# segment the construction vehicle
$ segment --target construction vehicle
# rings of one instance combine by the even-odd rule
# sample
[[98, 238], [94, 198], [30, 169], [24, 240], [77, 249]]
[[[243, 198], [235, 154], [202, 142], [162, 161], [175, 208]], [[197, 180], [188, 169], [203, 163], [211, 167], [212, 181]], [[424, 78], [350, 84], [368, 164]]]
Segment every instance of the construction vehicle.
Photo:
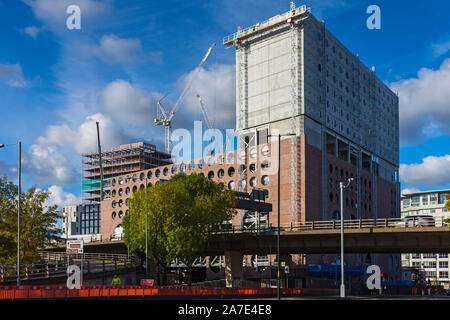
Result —
[[212, 51], [215, 46], [214, 42], [209, 48], [205, 55], [198, 66], [194, 71], [183, 91], [170, 112], [168, 113], [165, 111], [161, 103], [161, 102], [169, 93], [162, 97], [157, 103], [157, 116], [154, 120], [155, 125], [161, 125], [165, 127], [165, 151], [170, 154], [170, 136], [171, 122], [175, 114], [189, 89], [196, 78], [201, 69], [201, 68], [208, 58]]

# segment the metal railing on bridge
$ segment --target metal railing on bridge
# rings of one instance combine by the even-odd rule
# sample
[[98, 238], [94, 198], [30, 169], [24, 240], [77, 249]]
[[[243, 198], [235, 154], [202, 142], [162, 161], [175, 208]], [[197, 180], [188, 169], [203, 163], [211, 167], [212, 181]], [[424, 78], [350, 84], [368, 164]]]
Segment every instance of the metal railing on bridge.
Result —
[[[20, 278], [22, 281], [47, 279], [50, 278], [65, 277], [69, 265], [75, 264], [83, 267], [83, 274], [88, 273], [93, 273], [111, 271], [115, 271], [123, 269], [137, 267], [140, 263], [139, 259], [135, 256], [123, 254], [86, 253], [80, 254], [73, 254], [67, 255], [66, 253], [54, 252], [44, 252], [40, 252], [41, 260], [37, 263], [25, 263], [21, 265], [21, 271]], [[0, 283], [14, 282], [17, 278], [16, 264], [0, 265]]]
[[[343, 225], [344, 229], [356, 229], [379, 228], [404, 228], [427, 227], [449, 227], [449, 223], [446, 217], [426, 217], [416, 216], [418, 217], [396, 218], [361, 219], [344, 220]], [[247, 233], [251, 232], [262, 233], [276, 232], [280, 229], [280, 232], [289, 231], [327, 230], [341, 229], [341, 220], [329, 220], [327, 221], [309, 221], [286, 224], [281, 224], [279, 228], [276, 226], [271, 225], [267, 226], [262, 226], [258, 228], [248, 228], [236, 226], [232, 226], [225, 228], [218, 232], [213, 232], [213, 234]]]

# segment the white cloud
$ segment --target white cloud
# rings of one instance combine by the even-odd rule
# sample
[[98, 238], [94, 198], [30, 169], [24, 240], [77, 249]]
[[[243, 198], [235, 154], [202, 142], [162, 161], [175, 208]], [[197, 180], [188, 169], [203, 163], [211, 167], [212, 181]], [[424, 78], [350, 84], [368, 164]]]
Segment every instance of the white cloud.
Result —
[[18, 64], [14, 64], [8, 65], [4, 64], [0, 64], [0, 81], [4, 81], [5, 83], [11, 87], [24, 87], [28, 84], [23, 75], [21, 66]]
[[407, 183], [415, 184], [416, 185], [429, 186], [446, 184], [450, 183], [450, 155], [440, 156], [442, 157], [429, 156], [422, 159], [422, 163], [414, 164], [401, 164], [399, 170], [400, 178]]
[[450, 121], [450, 57], [441, 64], [439, 71], [423, 68], [418, 73], [418, 77], [400, 81], [392, 84], [391, 88], [394, 92], [398, 92], [400, 103], [400, 144], [415, 144], [427, 138], [443, 135], [450, 135], [450, 128], [448, 125]]
[[[235, 65], [229, 65], [213, 64], [210, 68], [200, 70], [196, 79], [193, 83], [185, 98], [183, 104], [180, 108], [184, 114], [190, 114], [189, 118], [193, 120], [201, 120], [205, 122], [206, 129], [206, 123], [196, 94], [200, 95], [205, 105], [207, 111], [208, 117], [216, 128], [235, 128], [236, 98]], [[177, 82], [180, 89], [184, 88], [188, 81], [195, 71], [194, 69], [189, 74], [185, 75]]]
[[123, 80], [115, 80], [107, 85], [101, 93], [102, 110], [118, 121], [123, 122], [153, 123], [153, 120], [156, 114], [157, 99], [161, 96], [157, 93], [150, 93], [133, 86], [128, 82]]
[[33, 178], [37, 183], [48, 184], [58, 184], [69, 185], [74, 183], [78, 180], [78, 176], [72, 165], [70, 163], [60, 152], [58, 152], [54, 146], [49, 146], [37, 144], [32, 144], [28, 152], [25, 153], [22, 161], [24, 172]]
[[73, 194], [68, 192], [65, 192], [61, 186], [55, 185], [53, 185], [49, 187], [47, 191], [50, 192], [49, 198], [48, 198], [44, 204], [46, 206], [50, 206], [57, 205], [59, 210], [64, 206], [72, 205], [76, 205], [81, 203], [81, 199]]
[[432, 48], [433, 54], [434, 57], [438, 57], [443, 55], [450, 51], [450, 40], [449, 40], [441, 42], [432, 44]]
[[85, 120], [74, 129], [70, 128], [67, 124], [57, 125], [51, 125], [46, 128], [45, 136], [38, 137], [37, 141], [40, 145], [47, 146], [57, 145], [70, 148], [78, 154], [85, 152], [96, 151], [98, 147], [97, 142], [97, 131], [96, 122], [99, 121], [100, 136], [102, 148], [108, 148], [126, 142], [131, 139], [121, 132], [120, 128], [107, 116], [99, 113], [85, 117]]
[[34, 26], [28, 26], [23, 29], [23, 33], [24, 32], [34, 39], [36, 39], [38, 35], [42, 30], [43, 28], [38, 27]]
[[142, 44], [140, 40], [135, 38], [126, 39], [124, 38], [120, 38], [111, 34], [102, 36], [99, 45], [90, 48], [91, 53], [103, 61], [109, 63], [118, 63], [122, 62], [126, 63], [135, 62], [143, 59], [144, 52], [143, 54]]

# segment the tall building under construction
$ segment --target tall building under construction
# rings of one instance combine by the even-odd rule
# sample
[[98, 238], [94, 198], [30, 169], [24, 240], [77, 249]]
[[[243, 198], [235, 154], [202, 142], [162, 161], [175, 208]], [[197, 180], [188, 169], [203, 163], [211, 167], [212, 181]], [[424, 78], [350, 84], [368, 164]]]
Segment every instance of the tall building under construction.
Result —
[[[104, 199], [109, 199], [111, 195], [110, 193], [111, 187], [111, 178], [117, 176], [155, 167], [171, 163], [171, 155], [156, 149], [154, 145], [143, 142], [139, 142], [130, 144], [120, 145], [119, 147], [103, 150], [101, 154], [102, 156], [103, 181]], [[87, 152], [82, 154], [83, 170], [83, 179], [82, 183], [83, 201], [89, 203], [100, 203], [101, 183], [100, 156], [98, 152]]]
[[[398, 172], [399, 160], [399, 112], [398, 97], [375, 75], [375, 68], [368, 68], [334, 36], [326, 29], [324, 21], [318, 21], [305, 6], [297, 8], [291, 5], [291, 10], [249, 27], [224, 38], [223, 42], [227, 47], [236, 47], [236, 126], [245, 148], [272, 141], [278, 137], [266, 138], [274, 128], [282, 135], [295, 134], [282, 139], [281, 184], [282, 196], [281, 207], [282, 221], [286, 223], [313, 220], [326, 220], [339, 219], [339, 182], [354, 178], [345, 195], [345, 219], [400, 217]], [[400, 256], [391, 257], [394, 267], [400, 268]], [[359, 255], [359, 263], [373, 259]]]

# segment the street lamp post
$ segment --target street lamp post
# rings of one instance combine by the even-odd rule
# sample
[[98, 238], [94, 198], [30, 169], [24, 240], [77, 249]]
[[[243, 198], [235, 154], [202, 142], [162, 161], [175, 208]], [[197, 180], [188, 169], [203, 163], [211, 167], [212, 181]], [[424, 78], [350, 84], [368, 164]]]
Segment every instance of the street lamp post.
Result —
[[145, 245], [146, 249], [146, 279], [148, 279], [148, 256], [148, 218], [147, 193], [148, 184], [147, 182], [147, 178], [146, 176], [145, 183], [145, 215], [146, 213], [145, 224], [146, 224], [145, 229], [146, 236], [145, 237], [146, 241]]
[[347, 185], [344, 185], [344, 182], [340, 182], [340, 205], [341, 227], [341, 257], [340, 261], [341, 265], [341, 280], [340, 293], [340, 297], [343, 298], [345, 297], [345, 283], [344, 276], [345, 278], [344, 271], [344, 203], [344, 189], [347, 188], [354, 179], [350, 178], [347, 182]]
[[10, 144], [0, 144], [0, 148], [2, 148], [6, 146], [17, 145], [18, 145], [18, 221], [17, 248], [17, 285], [20, 285], [20, 228], [21, 206], [21, 142], [19, 141], [18, 143]]
[[278, 135], [268, 135], [268, 137], [278, 136], [278, 172], [277, 195], [278, 199], [277, 210], [277, 219], [278, 223], [277, 234], [277, 299], [280, 300], [280, 271], [281, 267], [280, 254], [280, 202], [280, 184], [281, 150], [281, 137], [284, 136], [295, 136], [295, 134], [294, 133], [290, 133], [282, 135], [278, 133]]

